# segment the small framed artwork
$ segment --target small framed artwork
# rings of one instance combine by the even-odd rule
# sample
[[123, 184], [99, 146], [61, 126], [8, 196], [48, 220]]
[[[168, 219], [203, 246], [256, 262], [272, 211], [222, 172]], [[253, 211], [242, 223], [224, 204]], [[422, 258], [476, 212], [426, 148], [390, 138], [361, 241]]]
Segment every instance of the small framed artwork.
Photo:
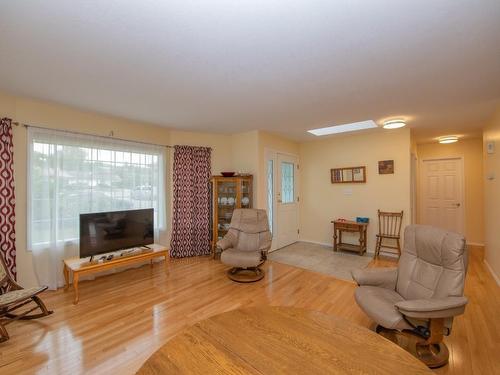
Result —
[[394, 174], [394, 160], [383, 160], [385, 161], [380, 161], [378, 162], [378, 166], [379, 174]]
[[352, 170], [353, 178], [353, 182], [366, 182], [365, 169], [366, 168], [363, 167], [359, 168], [353, 168]]
[[331, 169], [331, 183], [362, 183], [366, 182], [366, 166], [359, 166], [361, 167], [337, 168]]
[[353, 181], [353, 169], [343, 169], [342, 172], [342, 180], [345, 181]]

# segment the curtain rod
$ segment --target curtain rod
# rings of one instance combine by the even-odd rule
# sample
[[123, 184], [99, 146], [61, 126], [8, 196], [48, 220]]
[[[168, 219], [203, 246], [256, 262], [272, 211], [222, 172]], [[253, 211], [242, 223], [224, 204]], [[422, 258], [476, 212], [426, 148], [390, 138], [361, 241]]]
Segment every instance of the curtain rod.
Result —
[[[170, 148], [174, 148], [174, 146], [170, 145], [159, 144], [139, 141], [133, 141], [128, 139], [118, 138], [113, 136], [113, 131], [111, 131], [111, 135], [107, 136], [87, 133], [68, 130], [63, 130], [45, 127], [38, 126], [11, 121], [12, 125], [18, 126], [22, 126], [25, 128], [34, 128], [39, 129], [59, 131], [74, 134], [87, 136], [91, 136], [122, 141], [141, 144], [158, 146], [163, 147]], [[211, 147], [208, 148], [212, 149]]]

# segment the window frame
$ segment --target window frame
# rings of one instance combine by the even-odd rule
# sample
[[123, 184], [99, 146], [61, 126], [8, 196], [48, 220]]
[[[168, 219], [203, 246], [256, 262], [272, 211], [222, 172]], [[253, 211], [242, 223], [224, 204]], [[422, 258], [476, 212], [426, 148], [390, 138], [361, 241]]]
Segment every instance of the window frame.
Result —
[[[154, 165], [154, 157], [157, 157], [156, 171], [158, 174], [156, 179], [150, 183], [152, 191], [157, 190], [157, 200], [149, 207], [139, 207], [133, 206], [128, 209], [145, 208], [155, 208], [155, 233], [167, 231], [167, 209], [168, 201], [167, 186], [169, 161], [165, 146], [150, 144], [118, 139], [114, 139], [110, 137], [90, 135], [69, 131], [48, 129], [29, 126], [27, 139], [26, 180], [27, 207], [26, 224], [26, 231], [27, 251], [32, 252], [34, 247], [47, 247], [54, 243], [77, 243], [80, 236], [68, 238], [55, 238], [50, 235], [48, 241], [33, 242], [33, 228], [35, 223], [46, 222], [51, 227], [50, 232], [54, 230], [54, 225], [58, 226], [63, 221], [78, 221], [78, 218], [57, 217], [44, 220], [33, 219], [33, 201], [38, 200], [49, 200], [49, 210], [58, 210], [57, 205], [61, 203], [58, 198], [53, 198], [56, 193], [52, 193], [35, 199], [33, 193], [33, 162], [34, 144], [46, 143], [50, 147], [66, 146], [90, 149], [91, 155], [90, 165], [93, 170], [95, 163], [104, 162], [93, 157], [95, 152], [97, 156], [101, 150], [110, 152], [113, 167], [121, 163], [125, 167], [133, 164], [131, 155], [130, 162], [117, 162], [116, 157], [117, 153], [140, 154], [140, 157], [146, 160], [150, 159], [150, 163], [139, 163], [139, 165]], [[55, 158], [55, 169], [59, 170], [59, 164], [62, 159]], [[67, 142], [57, 141], [50, 141], [51, 137], [57, 138], [59, 136]], [[115, 193], [111, 186], [110, 197], [114, 197]], [[96, 176], [91, 173], [91, 179]], [[98, 147], [103, 145], [107, 147]], [[122, 210], [117, 208], [116, 211]]]

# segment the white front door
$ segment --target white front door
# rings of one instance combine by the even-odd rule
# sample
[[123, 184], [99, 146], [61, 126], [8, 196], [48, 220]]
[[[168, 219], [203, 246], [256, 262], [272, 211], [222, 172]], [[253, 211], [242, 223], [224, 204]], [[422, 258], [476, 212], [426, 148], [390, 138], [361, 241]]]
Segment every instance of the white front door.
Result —
[[298, 158], [295, 156], [277, 153], [277, 168], [276, 191], [277, 202], [276, 207], [276, 231], [277, 249], [286, 246], [298, 241], [299, 233], [298, 198]]
[[438, 227], [459, 233], [464, 234], [464, 189], [463, 160], [460, 158], [449, 158], [451, 159], [425, 160], [422, 163], [421, 180], [421, 223]]

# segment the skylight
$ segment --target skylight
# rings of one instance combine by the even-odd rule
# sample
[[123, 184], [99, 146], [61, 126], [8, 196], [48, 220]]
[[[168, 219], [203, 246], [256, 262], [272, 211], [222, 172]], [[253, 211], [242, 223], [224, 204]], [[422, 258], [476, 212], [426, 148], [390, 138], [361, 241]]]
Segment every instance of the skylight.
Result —
[[349, 132], [356, 131], [373, 128], [377, 127], [376, 123], [372, 120], [362, 121], [353, 123], [338, 125], [327, 127], [309, 130], [307, 131], [315, 136], [319, 136]]

